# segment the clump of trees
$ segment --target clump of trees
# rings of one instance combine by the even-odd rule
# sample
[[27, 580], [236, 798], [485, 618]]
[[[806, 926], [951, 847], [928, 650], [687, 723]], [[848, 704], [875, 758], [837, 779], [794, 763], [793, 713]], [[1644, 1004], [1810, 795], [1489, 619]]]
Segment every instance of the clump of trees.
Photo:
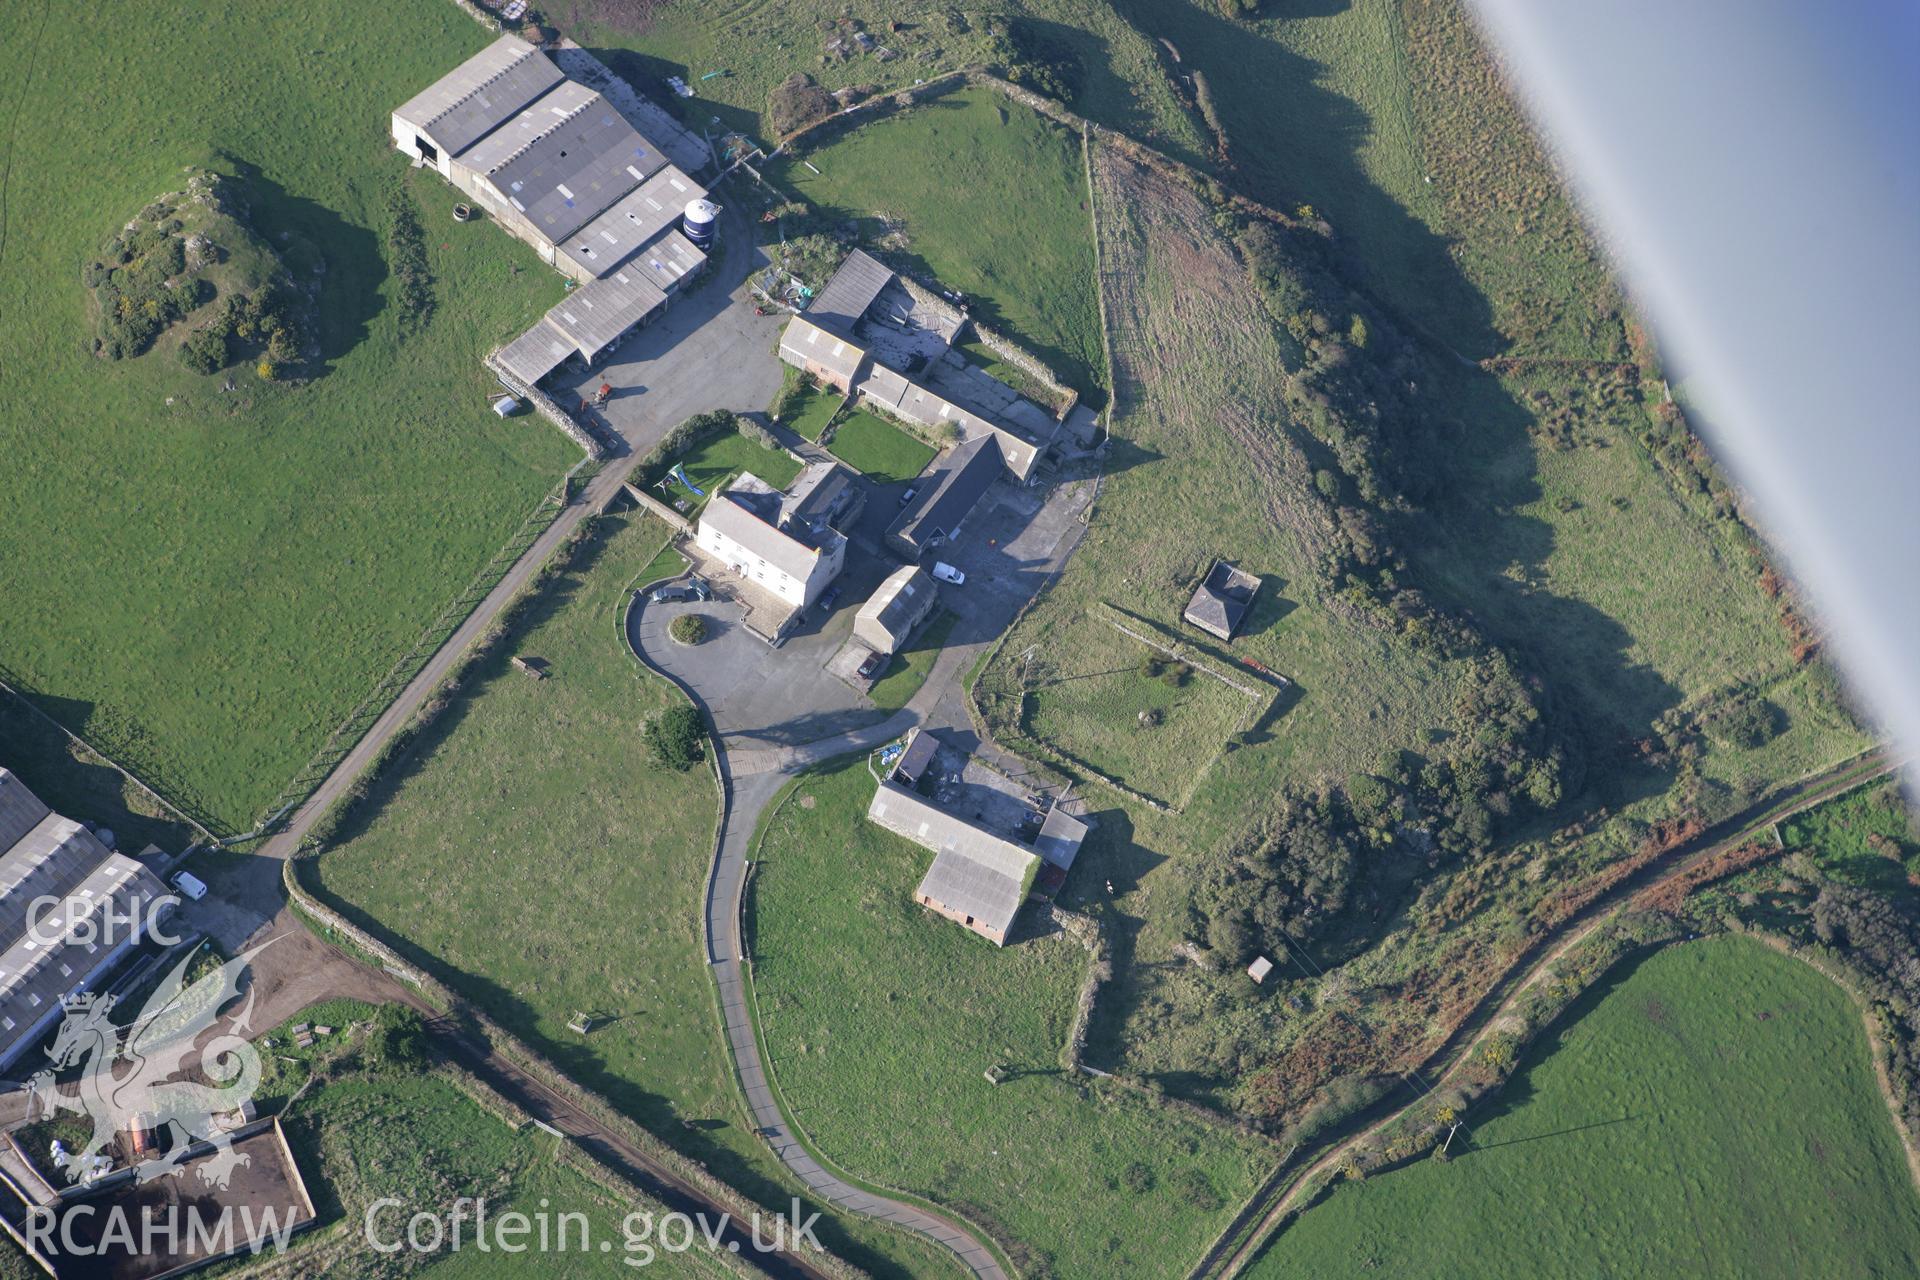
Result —
[[224, 298], [210, 323], [194, 333], [182, 347], [182, 359], [197, 372], [212, 373], [239, 358], [251, 358], [262, 379], [275, 379], [299, 361], [303, 336], [298, 306], [290, 290], [274, 282], [250, 294], [231, 294]]
[[414, 1072], [422, 1070], [430, 1064], [431, 1054], [425, 1027], [416, 1011], [400, 1005], [386, 1004], [377, 1009], [365, 1046], [364, 1055], [370, 1066], [401, 1071]]
[[[105, 246], [101, 258], [83, 268], [82, 282], [92, 293], [98, 317], [96, 352], [107, 359], [133, 358], [148, 351], [165, 331], [179, 322], [193, 323], [177, 350], [183, 366], [199, 374], [212, 374], [242, 359], [252, 362], [263, 378], [274, 378], [299, 361], [304, 337], [304, 300], [288, 280], [276, 254], [248, 227], [246, 191], [235, 179], [200, 170], [189, 180], [186, 192], [156, 200]], [[217, 287], [207, 268], [232, 259], [241, 264], [229, 269]]]
[[1197, 935], [1230, 966], [1242, 966], [1255, 954], [1287, 952], [1287, 941], [1308, 945], [1324, 925], [1345, 909], [1361, 867], [1365, 844], [1345, 797], [1333, 788], [1288, 790], [1250, 832], [1205, 856], [1193, 869], [1190, 905]]
[[1778, 707], [1757, 693], [1738, 692], [1721, 700], [1701, 716], [1701, 727], [1708, 738], [1719, 745], [1743, 749], [1754, 749], [1773, 739], [1780, 731], [1781, 713]]
[[998, 67], [1007, 81], [1067, 104], [1076, 98], [1084, 81], [1084, 69], [1077, 54], [1068, 46], [1045, 35], [1031, 22], [1016, 18], [1003, 22], [997, 19], [989, 25], [990, 42], [985, 60]]
[[703, 758], [704, 727], [698, 711], [689, 704], [679, 703], [661, 712], [646, 722], [643, 737], [651, 757], [662, 766], [684, 772]]
[[201, 277], [185, 275], [188, 264], [181, 220], [163, 215], [160, 219], [143, 223], [110, 241], [102, 259], [89, 264], [83, 271], [83, 283], [93, 291], [99, 317], [96, 350], [108, 359], [130, 358], [144, 353], [170, 324], [213, 299], [213, 285]]
[[1859, 979], [1887, 1050], [1902, 1121], [1908, 1132], [1920, 1132], [1920, 959], [1920, 923], [1884, 894], [1830, 882], [1821, 887], [1810, 911], [1814, 938]]
[[1138, 671], [1145, 678], [1158, 680], [1174, 688], [1184, 688], [1190, 681], [1194, 673], [1192, 668], [1188, 663], [1153, 650], [1148, 650], [1141, 660]]

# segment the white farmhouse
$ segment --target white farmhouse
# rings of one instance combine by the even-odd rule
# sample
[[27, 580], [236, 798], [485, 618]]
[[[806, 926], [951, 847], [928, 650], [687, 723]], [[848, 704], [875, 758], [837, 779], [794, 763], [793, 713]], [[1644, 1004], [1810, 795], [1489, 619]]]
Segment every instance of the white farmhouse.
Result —
[[695, 544], [739, 576], [797, 610], [811, 606], [843, 569], [847, 538], [824, 523], [782, 518], [784, 495], [750, 473], [742, 473], [724, 490], [716, 494], [703, 511], [696, 530]]

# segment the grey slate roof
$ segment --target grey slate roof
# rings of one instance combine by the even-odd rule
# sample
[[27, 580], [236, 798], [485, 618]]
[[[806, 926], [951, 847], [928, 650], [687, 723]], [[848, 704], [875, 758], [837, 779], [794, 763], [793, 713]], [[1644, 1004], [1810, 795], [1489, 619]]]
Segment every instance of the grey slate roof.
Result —
[[565, 81], [460, 158], [460, 163], [480, 172], [502, 197], [522, 212], [543, 235], [557, 243], [573, 234], [666, 164], [664, 154], [638, 134], [601, 95], [575, 82]]
[[848, 337], [853, 334], [854, 326], [872, 303], [894, 278], [892, 271], [863, 251], [857, 249], [848, 255], [804, 312], [806, 317], [814, 323]]
[[395, 110], [395, 115], [424, 134], [448, 156], [457, 156], [562, 80], [562, 73], [543, 53], [516, 37], [506, 34]]
[[645, 275], [629, 266], [580, 286], [547, 313], [546, 320], [557, 332], [573, 341], [583, 355], [591, 359], [665, 302], [665, 294]]
[[906, 748], [894, 765], [894, 773], [915, 782], [933, 761], [942, 743], [934, 730], [919, 727], [914, 732]]
[[1088, 829], [1087, 825], [1079, 819], [1067, 814], [1056, 803], [1048, 812], [1035, 842], [1035, 848], [1046, 861], [1063, 869], [1071, 868]]
[[791, 521], [809, 525], [832, 518], [842, 506], [854, 484], [853, 473], [836, 462], [818, 461], [806, 465], [788, 488], [780, 507], [779, 518], [783, 525]]
[[662, 232], [677, 224], [689, 201], [706, 196], [706, 189], [674, 165], [665, 166], [559, 245], [559, 251], [575, 264], [599, 277], [621, 264]]
[[[701, 524], [710, 526], [757, 557], [803, 583], [810, 576], [820, 554], [816, 549], [782, 531], [756, 514], [729, 491], [723, 491], [708, 502], [700, 517]], [[744, 472], [740, 479], [757, 479]]]
[[912, 385], [904, 375], [876, 362], [852, 389], [885, 409], [897, 411], [901, 401]]
[[818, 364], [846, 380], [851, 380], [865, 358], [865, 349], [850, 339], [813, 324], [804, 314], [793, 318], [783, 332], [780, 349], [781, 357], [791, 364], [804, 367], [808, 363]]
[[1183, 615], [1187, 621], [1223, 639], [1230, 639], [1247, 613], [1261, 581], [1259, 577], [1241, 570], [1225, 561], [1217, 561], [1194, 593]]
[[951, 451], [924, 481], [921, 493], [888, 530], [888, 539], [898, 538], [921, 553], [938, 537], [951, 537], [1004, 469], [997, 438], [987, 433], [968, 440]]
[[1038, 860], [1033, 853], [959, 818], [894, 782], [881, 782], [869, 807], [869, 818], [936, 852], [936, 858], [916, 890], [916, 896], [925, 896], [1004, 935], [1028, 892]]
[[876, 624], [889, 636], [893, 645], [897, 645], [911, 626], [924, 612], [938, 591], [931, 577], [918, 567], [909, 565], [898, 569], [887, 578], [856, 613], [855, 633]]

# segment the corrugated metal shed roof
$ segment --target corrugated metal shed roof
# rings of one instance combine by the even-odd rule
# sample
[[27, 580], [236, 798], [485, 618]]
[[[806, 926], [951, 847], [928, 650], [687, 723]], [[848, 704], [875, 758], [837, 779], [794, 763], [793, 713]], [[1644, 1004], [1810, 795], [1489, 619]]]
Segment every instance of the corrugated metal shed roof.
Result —
[[1004, 470], [997, 439], [991, 434], [981, 434], [956, 447], [935, 468], [915, 502], [888, 530], [888, 538], [899, 537], [920, 552], [937, 536], [948, 536], [960, 525]]
[[707, 525], [767, 563], [803, 583], [812, 572], [819, 553], [816, 549], [788, 535], [764, 520], [724, 491], [706, 504], [700, 518], [701, 525]]
[[104, 857], [62, 895], [62, 903], [43, 914], [36, 935], [21, 932], [0, 954], [0, 1060], [11, 1059], [23, 1046], [19, 1042], [58, 1011], [60, 1001], [77, 991], [119, 952], [131, 944], [135, 928], [144, 927], [150, 904], [167, 892], [163, 883], [145, 867], [126, 856], [101, 850]]
[[50, 809], [32, 793], [15, 774], [0, 766], [0, 850], [7, 850], [29, 833], [50, 814]]
[[489, 174], [515, 158], [540, 139], [560, 128], [568, 119], [599, 101], [599, 94], [575, 81], [561, 80], [546, 93], [528, 103], [472, 148], [457, 158], [463, 166], [480, 174]]
[[396, 109], [394, 114], [423, 134], [449, 156], [456, 157], [562, 80], [562, 73], [543, 53], [516, 37], [505, 35]]
[[88, 875], [93, 868], [108, 858], [110, 852], [81, 824], [51, 812], [0, 856], [0, 944], [27, 931], [31, 904], [37, 896], [65, 896]]
[[896, 783], [881, 782], [869, 807], [869, 817], [900, 832], [937, 854], [916, 892], [1004, 934], [1025, 898], [1038, 859], [1032, 853], [985, 830], [971, 825]]
[[589, 360], [666, 302], [664, 293], [641, 273], [630, 266], [577, 288], [547, 313], [546, 320], [555, 330], [572, 341]]
[[540, 232], [555, 242], [566, 239], [667, 163], [663, 153], [639, 135], [601, 95], [567, 80], [459, 160], [482, 173], [499, 195], [525, 214]]
[[849, 382], [865, 358], [865, 350], [854, 342], [813, 324], [804, 316], [795, 316], [783, 332], [780, 354], [788, 363], [803, 367], [809, 363], [818, 364]]
[[595, 275], [603, 275], [621, 264], [663, 231], [676, 224], [690, 201], [705, 196], [707, 190], [674, 165], [666, 166], [567, 239], [558, 249], [572, 262]]
[[505, 372], [530, 387], [561, 364], [578, 350], [578, 344], [563, 336], [544, 317], [500, 352], [496, 359]]
[[[11, 772], [0, 768], [0, 1062], [9, 1061], [58, 1009], [59, 1001], [79, 987], [121, 949], [96, 922], [84, 942], [77, 935], [104, 908], [112, 906], [116, 921], [145, 919], [147, 905], [166, 890], [155, 875], [138, 862], [110, 851], [82, 824], [49, 811]], [[34, 912], [37, 899], [56, 899], [66, 905], [51, 912]], [[29, 930], [37, 914], [38, 928]]]
[[689, 241], [678, 229], [668, 231], [633, 257], [627, 265], [628, 269], [642, 272], [664, 291], [670, 293], [678, 289], [683, 281], [699, 271], [706, 261], [706, 255]]
[[807, 319], [848, 337], [852, 335], [854, 326], [874, 300], [894, 278], [893, 271], [863, 251], [855, 249], [842, 263], [805, 311]]

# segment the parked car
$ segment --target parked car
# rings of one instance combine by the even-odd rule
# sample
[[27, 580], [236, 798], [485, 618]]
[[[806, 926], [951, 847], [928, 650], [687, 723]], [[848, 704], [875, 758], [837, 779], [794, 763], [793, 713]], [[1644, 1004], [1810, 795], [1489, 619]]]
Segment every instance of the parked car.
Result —
[[204, 898], [208, 891], [207, 885], [197, 877], [186, 871], [180, 871], [173, 879], [173, 886], [190, 899], [197, 901]]
[[917, 487], [908, 487], [899, 499], [899, 505], [904, 506], [911, 502], [917, 494]]
[[828, 588], [819, 598], [818, 603], [820, 611], [824, 614], [832, 610], [841, 593], [840, 587], [836, 585]]
[[655, 589], [650, 598], [653, 603], [665, 603], [695, 600], [701, 598], [693, 587], [685, 584], [671, 584]]
[[932, 576], [939, 580], [956, 586], [963, 585], [966, 580], [966, 575], [956, 568], [944, 562], [936, 562], [932, 570]]
[[858, 676], [863, 679], [870, 679], [877, 675], [886, 661], [885, 656], [876, 652], [869, 652], [867, 656], [860, 664], [857, 671]]
[[695, 594], [696, 598], [702, 601], [710, 601], [713, 597], [713, 592], [709, 583], [699, 575], [689, 575], [688, 584]]

